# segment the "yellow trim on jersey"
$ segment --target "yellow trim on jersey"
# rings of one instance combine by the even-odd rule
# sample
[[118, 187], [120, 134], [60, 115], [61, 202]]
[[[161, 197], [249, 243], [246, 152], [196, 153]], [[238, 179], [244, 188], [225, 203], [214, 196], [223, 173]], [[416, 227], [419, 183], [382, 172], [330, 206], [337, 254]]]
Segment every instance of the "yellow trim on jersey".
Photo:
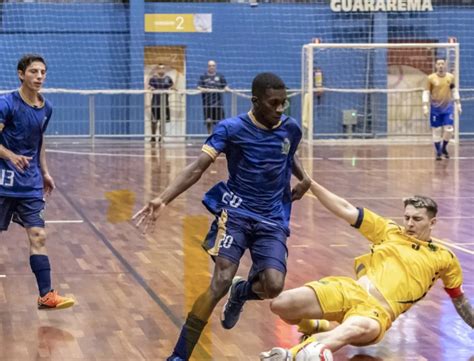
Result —
[[209, 155], [212, 159], [214, 161], [216, 160], [219, 154], [219, 153], [217, 150], [210, 146], [206, 144], [203, 144], [201, 151]]
[[[248, 113], [248, 115], [254, 125], [262, 129], [268, 130], [270, 129], [258, 121], [255, 117], [252, 112], [252, 110], [251, 109]], [[272, 129], [278, 128], [282, 123], [281, 119], [276, 125], [271, 128]]]
[[45, 103], [43, 96], [40, 94], [39, 93], [37, 94], [40, 100], [41, 100], [41, 104], [38, 106], [34, 104], [27, 100], [25, 96], [22, 93], [21, 87], [19, 90], [19, 94], [23, 101], [31, 107], [35, 108], [36, 109], [40, 109], [44, 107]]
[[208, 250], [206, 251], [212, 256], [218, 256], [220, 244], [226, 233], [226, 224], [228, 217], [226, 209], [222, 210], [221, 214], [218, 219], [218, 230], [214, 244], [214, 246]]

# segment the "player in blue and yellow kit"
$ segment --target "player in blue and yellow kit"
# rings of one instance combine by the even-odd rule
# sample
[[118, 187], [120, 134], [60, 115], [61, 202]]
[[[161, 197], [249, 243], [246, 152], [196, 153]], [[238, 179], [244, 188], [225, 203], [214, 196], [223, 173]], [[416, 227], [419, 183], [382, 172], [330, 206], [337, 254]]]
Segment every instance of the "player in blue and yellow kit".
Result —
[[44, 207], [43, 190], [47, 195], [55, 188], [54, 182], [48, 170], [43, 140], [43, 135], [46, 129], [52, 113], [52, 106], [39, 92], [46, 77], [46, 63], [40, 55], [26, 55], [18, 61], [17, 72], [22, 85], [18, 90], [0, 97], [0, 232], [7, 230], [11, 220], [23, 226], [26, 230], [30, 245], [30, 266], [36, 277], [40, 296], [37, 302], [39, 308], [57, 309], [69, 307], [75, 303], [72, 299], [60, 296], [51, 287], [50, 263], [45, 245], [46, 237], [44, 226], [43, 211]]
[[[429, 197], [415, 196], [404, 200], [404, 223], [403, 227], [388, 219], [384, 218], [365, 208], [358, 208], [313, 181], [311, 191], [327, 209], [356, 228], [372, 243], [371, 252], [355, 259], [355, 269], [357, 280], [347, 277], [327, 277], [315, 282], [311, 282], [302, 287], [286, 291], [272, 301], [271, 310], [290, 324], [298, 324], [302, 332], [309, 335], [321, 330], [316, 329], [316, 319], [326, 320], [326, 331], [310, 337], [302, 343], [289, 350], [277, 347], [260, 355], [261, 360], [270, 361], [290, 361], [296, 358], [298, 352], [308, 353], [313, 352], [314, 360], [332, 360], [332, 353], [348, 344], [359, 346], [374, 344], [380, 341], [395, 319], [424, 297], [438, 279], [442, 280], [445, 290], [451, 298], [457, 312], [470, 327], [474, 327], [474, 315], [472, 307], [462, 291], [462, 272], [458, 259], [450, 250], [438, 243], [431, 235], [431, 231], [436, 222], [437, 204]], [[328, 321], [335, 321], [336, 326]]]
[[[146, 228], [153, 223], [167, 204], [199, 180], [204, 172], [221, 153], [226, 154], [229, 176], [228, 181], [219, 183], [206, 193], [203, 203], [216, 217], [203, 245], [215, 261], [214, 273], [209, 287], [195, 302], [186, 320], [169, 361], [188, 360], [214, 308], [230, 289], [229, 296], [221, 319], [222, 327], [231, 329], [237, 322], [244, 303], [248, 300], [258, 300], [276, 297], [283, 289], [286, 272], [287, 245], [286, 240], [289, 234], [289, 223], [292, 201], [300, 199], [309, 188], [311, 181], [302, 168], [295, 154], [302, 135], [300, 128], [294, 119], [283, 115], [287, 100], [285, 84], [279, 77], [271, 73], [260, 73], [252, 82], [252, 109], [248, 113], [221, 121], [203, 146], [201, 155], [180, 174], [164, 192], [136, 214], [137, 225], [144, 223]], [[247, 281], [235, 276], [241, 258], [247, 248], [251, 253], [253, 264]], [[290, 180], [293, 173], [300, 181], [294, 188], [290, 189]]]
[[436, 72], [428, 76], [426, 87], [422, 97], [424, 115], [428, 115], [429, 110], [430, 96], [431, 98], [430, 125], [432, 129], [433, 140], [436, 151], [436, 160], [441, 160], [443, 154], [445, 158], [449, 158], [449, 154], [447, 151], [447, 146], [454, 133], [454, 107], [453, 100], [456, 105], [458, 113], [462, 112], [459, 93], [456, 87], [454, 76], [453, 74], [446, 72], [446, 61], [443, 59], [436, 59]]

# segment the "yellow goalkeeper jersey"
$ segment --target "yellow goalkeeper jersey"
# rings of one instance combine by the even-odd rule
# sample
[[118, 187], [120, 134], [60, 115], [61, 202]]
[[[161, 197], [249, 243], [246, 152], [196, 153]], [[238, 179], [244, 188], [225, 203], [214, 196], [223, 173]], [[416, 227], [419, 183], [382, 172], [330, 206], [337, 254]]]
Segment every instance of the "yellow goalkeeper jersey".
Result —
[[439, 112], [448, 111], [452, 105], [452, 89], [455, 85], [454, 75], [450, 73], [446, 73], [442, 78], [436, 73], [434, 73], [430, 75], [429, 74], [426, 89], [430, 91], [431, 97], [431, 104], [433, 109]]
[[364, 275], [368, 277], [384, 297], [394, 312], [395, 317], [406, 311], [414, 304], [425, 296], [437, 279], [441, 278], [445, 288], [449, 290], [461, 287], [462, 283], [462, 271], [457, 257], [447, 248], [437, 243], [435, 239], [427, 242], [419, 240], [405, 233], [405, 229], [389, 219], [384, 218], [367, 209], [360, 209], [362, 223], [354, 225], [372, 244], [371, 253], [355, 258], [355, 270], [358, 278]]

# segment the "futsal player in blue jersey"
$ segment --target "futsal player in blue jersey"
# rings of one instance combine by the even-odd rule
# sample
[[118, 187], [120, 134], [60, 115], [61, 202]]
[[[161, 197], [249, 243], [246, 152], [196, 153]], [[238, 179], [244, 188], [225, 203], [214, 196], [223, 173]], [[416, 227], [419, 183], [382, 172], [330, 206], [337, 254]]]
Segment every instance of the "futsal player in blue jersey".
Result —
[[25, 228], [30, 243], [30, 266], [36, 277], [39, 291], [38, 308], [57, 309], [71, 307], [75, 302], [70, 298], [62, 297], [51, 287], [51, 273], [50, 264], [45, 245], [46, 237], [43, 215], [44, 205], [43, 193], [47, 195], [55, 188], [54, 181], [48, 170], [43, 140], [43, 135], [46, 129], [52, 113], [52, 106], [39, 92], [45, 80], [47, 68], [44, 59], [38, 55], [26, 55], [18, 61], [17, 70], [21, 85], [18, 90], [0, 97], [0, 231], [6, 231], [12, 221], [19, 224]]
[[[171, 201], [198, 181], [202, 175], [221, 153], [226, 154], [229, 177], [227, 182], [220, 182], [210, 189], [204, 197], [203, 203], [216, 217], [203, 245], [215, 262], [214, 273], [209, 288], [197, 298], [184, 324], [173, 352], [168, 361], [188, 360], [210, 316], [218, 302], [229, 292], [229, 297], [222, 313], [221, 322], [223, 327], [227, 329], [234, 327], [238, 320], [244, 304], [247, 300], [273, 299], [283, 290], [286, 271], [286, 261], [288, 252], [286, 240], [289, 235], [289, 224], [292, 201], [300, 199], [309, 188], [311, 183], [295, 154], [302, 136], [300, 128], [295, 120], [283, 114], [287, 103], [285, 83], [276, 75], [271, 73], [260, 73], [254, 79], [252, 85], [252, 109], [247, 113], [221, 121], [204, 144], [200, 156], [183, 170], [167, 188], [134, 216], [138, 226], [144, 225], [145, 230], [152, 228], [158, 216]], [[235, 276], [241, 258], [247, 248], [250, 252], [253, 263], [247, 280]], [[292, 173], [301, 181], [291, 190], [290, 181]]]
[[456, 87], [454, 75], [446, 71], [446, 61], [443, 59], [436, 59], [436, 72], [428, 76], [427, 84], [422, 96], [423, 108], [424, 116], [428, 115], [429, 109], [429, 104], [431, 99], [430, 123], [432, 130], [433, 139], [436, 152], [436, 160], [441, 160], [443, 156], [448, 159], [449, 155], [447, 148], [448, 144], [454, 133], [454, 105], [455, 103], [459, 114], [462, 110], [459, 93]]

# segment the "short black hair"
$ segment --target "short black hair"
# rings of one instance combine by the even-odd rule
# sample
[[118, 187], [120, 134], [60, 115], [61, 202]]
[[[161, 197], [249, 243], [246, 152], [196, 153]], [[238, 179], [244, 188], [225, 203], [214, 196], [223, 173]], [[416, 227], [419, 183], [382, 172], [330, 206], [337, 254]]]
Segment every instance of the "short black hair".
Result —
[[409, 204], [416, 208], [424, 208], [428, 211], [427, 212], [431, 219], [432, 218], [436, 216], [438, 211], [438, 206], [436, 202], [432, 199], [428, 197], [416, 195], [415, 196], [403, 199], [404, 205], [406, 208]]
[[28, 67], [29, 66], [34, 62], [40, 62], [44, 64], [47, 69], [47, 65], [46, 62], [42, 56], [38, 54], [24, 54], [26, 55], [22, 56], [18, 62], [17, 66], [17, 70], [20, 71], [25, 72]]
[[265, 72], [266, 73], [261, 73], [256, 76], [253, 80], [252, 85], [252, 95], [258, 97], [264, 94], [267, 89], [286, 89], [285, 83], [283, 81], [280, 77], [273, 73]]

